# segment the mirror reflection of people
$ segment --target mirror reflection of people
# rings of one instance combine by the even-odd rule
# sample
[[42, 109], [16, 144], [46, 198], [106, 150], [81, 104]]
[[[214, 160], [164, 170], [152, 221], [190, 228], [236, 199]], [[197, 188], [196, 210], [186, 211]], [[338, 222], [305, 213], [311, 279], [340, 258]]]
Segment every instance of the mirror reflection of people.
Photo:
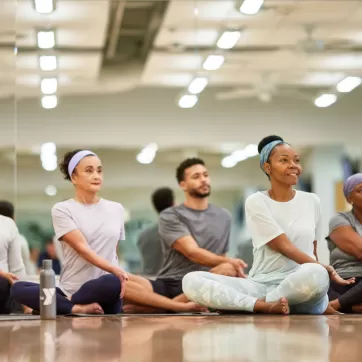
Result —
[[330, 222], [330, 230], [327, 238], [330, 251], [330, 256], [331, 264], [340, 275], [346, 279], [355, 277], [357, 282], [353, 285], [348, 285], [344, 286], [331, 281], [329, 291], [330, 305], [335, 309], [345, 313], [362, 313], [362, 173], [350, 176], [344, 183], [344, 195], [347, 201], [352, 207], [351, 211], [340, 213], [333, 217]]
[[258, 149], [260, 156], [260, 167], [270, 180], [271, 187], [267, 191], [253, 193], [246, 201], [246, 223], [252, 237], [254, 250], [254, 261], [248, 279], [230, 278], [205, 272], [192, 272], [183, 277], [183, 291], [189, 299], [201, 305], [219, 310], [228, 310], [287, 315], [291, 312], [298, 314], [333, 314], [337, 313], [329, 304], [327, 293], [329, 284], [329, 277], [339, 284], [346, 285], [354, 283], [354, 279], [344, 280], [337, 274], [333, 267], [319, 264], [317, 254], [317, 241], [321, 239], [321, 220], [320, 201], [316, 194], [299, 191], [294, 189], [302, 172], [300, 157], [295, 149], [278, 136], [265, 137], [259, 144]]
[[10, 291], [12, 284], [21, 278], [25, 277], [25, 268], [21, 254], [21, 242], [20, 242], [18, 229], [14, 221], [11, 217], [0, 215], [0, 314], [8, 314], [14, 311], [15, 306], [11, 297]]
[[[156, 276], [162, 268], [163, 262], [163, 255], [162, 246], [158, 229], [158, 223], [155, 224], [147, 228], [140, 233], [137, 244], [141, 257], [141, 274], [149, 276]], [[154, 191], [151, 198], [153, 206], [158, 214], [174, 205], [174, 194], [171, 188], [165, 187], [164, 188], [160, 188]]]
[[[100, 158], [93, 152], [86, 150], [77, 150], [66, 153], [60, 165], [64, 178], [73, 184], [75, 192], [74, 197], [68, 200], [57, 203], [52, 210], [52, 220], [57, 239], [62, 243], [64, 258], [60, 279], [60, 284], [56, 291], [57, 305], [57, 314], [61, 315], [73, 313], [98, 314], [118, 314], [121, 310], [121, 299], [124, 289], [124, 285], [128, 278], [128, 274], [119, 267], [116, 251], [118, 242], [125, 238], [124, 227], [124, 209], [121, 204], [100, 198], [98, 194], [103, 182], [103, 170]], [[39, 312], [39, 284], [23, 282], [18, 282], [12, 286], [12, 297], [20, 303], [34, 310]]]
[[[29, 243], [28, 242], [24, 235], [23, 236], [19, 231], [18, 236], [18, 242], [21, 246], [21, 255], [25, 268], [25, 273], [28, 275], [36, 275], [36, 269], [35, 264], [31, 259]], [[0, 201], [0, 215], [8, 217], [15, 221], [15, 211], [14, 206], [11, 202], [5, 201]]]
[[54, 243], [52, 238], [48, 238], [46, 241], [45, 246], [45, 250], [39, 254], [38, 263], [38, 269], [41, 270], [43, 260], [48, 259], [52, 260], [52, 267], [56, 275], [60, 275], [61, 271], [61, 265], [59, 260], [57, 256], [56, 247]]

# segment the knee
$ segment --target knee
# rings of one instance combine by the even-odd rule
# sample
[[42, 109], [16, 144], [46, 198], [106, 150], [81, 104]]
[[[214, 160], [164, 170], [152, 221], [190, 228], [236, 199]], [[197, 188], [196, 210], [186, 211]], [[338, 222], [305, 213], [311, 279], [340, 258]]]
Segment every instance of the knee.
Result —
[[317, 295], [318, 294], [327, 293], [329, 286], [329, 275], [327, 271], [322, 265], [314, 263], [306, 263], [308, 264], [303, 264], [304, 268], [307, 273], [306, 277], [305, 275], [306, 280], [315, 291]]
[[10, 291], [11, 295], [11, 296], [15, 301], [19, 300], [19, 298], [23, 295], [24, 291], [24, 283], [22, 282], [17, 282], [13, 284]]
[[119, 279], [114, 275], [112, 274], [108, 274], [103, 277], [104, 279], [103, 281], [108, 293], [109, 293], [112, 295], [119, 296], [121, 292], [121, 283]]
[[210, 270], [211, 273], [221, 275], [233, 277], [236, 277], [237, 275], [236, 269], [235, 268], [232, 264], [225, 262], [226, 263], [222, 263], [215, 267]]
[[5, 293], [8, 290], [10, 290], [11, 286], [10, 282], [5, 278], [4, 277], [0, 277], [0, 289], [1, 293]]
[[203, 275], [207, 273], [199, 271], [201, 272], [195, 271], [197, 272], [191, 272], [185, 275], [182, 280], [182, 289], [185, 295], [187, 296], [191, 294], [196, 289], [203, 279]]

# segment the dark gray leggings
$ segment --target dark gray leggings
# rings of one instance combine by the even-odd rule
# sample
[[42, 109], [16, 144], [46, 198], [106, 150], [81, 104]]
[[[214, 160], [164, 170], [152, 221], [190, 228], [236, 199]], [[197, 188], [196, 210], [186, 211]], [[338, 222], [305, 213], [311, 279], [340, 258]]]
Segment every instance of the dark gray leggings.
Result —
[[[77, 292], [72, 295], [71, 301], [67, 299], [64, 293], [58, 287], [56, 290], [57, 315], [62, 315], [71, 314], [72, 309], [75, 304], [80, 304], [84, 305], [94, 303], [99, 303], [105, 314], [117, 314], [121, 312], [122, 305], [120, 297], [121, 287], [121, 282], [117, 277], [111, 274], [107, 274], [97, 279], [91, 280], [83, 284]], [[26, 282], [16, 282], [11, 289], [11, 295], [13, 299], [19, 303], [28, 307], [38, 312], [40, 308], [40, 285], [36, 283]]]
[[362, 277], [357, 277], [355, 283], [351, 285], [343, 286], [338, 284], [331, 280], [328, 294], [330, 302], [335, 299], [338, 299], [341, 306], [341, 312], [348, 313], [352, 313], [352, 305], [362, 304]]

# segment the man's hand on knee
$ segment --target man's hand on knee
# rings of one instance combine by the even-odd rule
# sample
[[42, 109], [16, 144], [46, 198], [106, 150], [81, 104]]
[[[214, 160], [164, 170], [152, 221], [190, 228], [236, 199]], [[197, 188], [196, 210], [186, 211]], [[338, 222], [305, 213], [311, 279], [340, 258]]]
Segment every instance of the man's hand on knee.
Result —
[[237, 277], [237, 273], [235, 268], [232, 264], [228, 263], [222, 263], [217, 266], [211, 269], [210, 272], [215, 274], [233, 277]]

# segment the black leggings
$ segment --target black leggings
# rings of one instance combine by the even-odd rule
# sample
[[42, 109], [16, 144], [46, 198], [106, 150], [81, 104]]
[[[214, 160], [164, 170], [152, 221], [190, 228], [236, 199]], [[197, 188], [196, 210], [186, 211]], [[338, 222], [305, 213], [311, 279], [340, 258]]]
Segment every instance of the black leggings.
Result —
[[362, 277], [357, 277], [354, 284], [344, 286], [340, 285], [333, 281], [331, 281], [328, 293], [329, 299], [331, 301], [337, 298], [339, 302], [341, 306], [340, 311], [346, 313], [352, 313], [352, 305], [362, 304]]
[[[112, 274], [107, 274], [97, 279], [91, 280], [83, 284], [77, 292], [72, 295], [71, 300], [68, 300], [60, 288], [56, 288], [57, 315], [64, 315], [71, 314], [73, 306], [76, 304], [84, 305], [94, 303], [99, 303], [105, 314], [117, 314], [121, 312], [122, 302], [120, 298], [121, 286], [120, 280]], [[26, 282], [16, 282], [11, 289], [12, 298], [19, 303], [24, 305], [36, 311], [40, 311], [40, 285], [36, 283]]]

